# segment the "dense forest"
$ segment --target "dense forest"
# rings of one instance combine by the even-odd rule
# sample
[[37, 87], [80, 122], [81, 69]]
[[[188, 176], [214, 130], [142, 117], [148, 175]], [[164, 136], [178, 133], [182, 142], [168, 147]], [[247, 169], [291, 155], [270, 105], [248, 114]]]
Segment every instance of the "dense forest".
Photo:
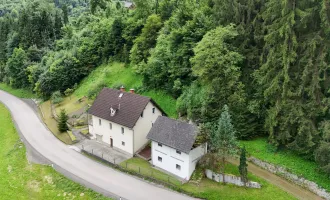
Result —
[[127, 63], [139, 74], [143, 75], [143, 84], [145, 89], [157, 88], [165, 91], [177, 99], [177, 110], [180, 116], [186, 117], [200, 124], [211, 126], [217, 121], [225, 104], [229, 106], [235, 128], [240, 139], [249, 139], [263, 135], [269, 136], [269, 141], [278, 148], [288, 148], [305, 157], [319, 163], [320, 169], [330, 174], [330, 57], [329, 53], [330, 41], [330, 0], [149, 0], [134, 0], [135, 9], [126, 9], [124, 2], [112, 0], [52, 0], [10, 1], [2, 0], [0, 10], [0, 82], [4, 82], [16, 88], [28, 88], [43, 98], [48, 98], [56, 91], [63, 93], [67, 88], [72, 88], [98, 66], [105, 62], [118, 61]]

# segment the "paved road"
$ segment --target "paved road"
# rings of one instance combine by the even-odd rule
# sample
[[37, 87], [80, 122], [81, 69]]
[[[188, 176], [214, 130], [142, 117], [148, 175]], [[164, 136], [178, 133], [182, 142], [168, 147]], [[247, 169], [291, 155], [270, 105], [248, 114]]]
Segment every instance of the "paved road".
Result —
[[115, 198], [122, 197], [123, 199], [134, 200], [178, 200], [190, 200], [191, 198], [153, 185], [145, 182], [133, 177], [117, 171], [98, 163], [69, 148], [64, 144], [56, 139], [43, 124], [33, 110], [25, 103], [21, 100], [11, 95], [0, 90], [0, 102], [4, 103], [10, 110], [17, 127], [29, 144], [38, 152], [56, 166], [57, 170], [74, 180], [79, 182], [84, 185], [97, 191]]

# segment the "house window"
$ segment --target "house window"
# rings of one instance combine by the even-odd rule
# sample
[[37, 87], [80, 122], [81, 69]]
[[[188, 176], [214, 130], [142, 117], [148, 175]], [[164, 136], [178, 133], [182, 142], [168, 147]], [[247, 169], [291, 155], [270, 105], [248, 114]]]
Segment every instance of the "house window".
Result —
[[112, 123], [109, 123], [110, 130], [112, 130]]
[[181, 152], [177, 150], [176, 151], [177, 154], [181, 154]]
[[162, 157], [159, 157], [158, 155], [158, 161], [161, 162], [162, 162]]
[[122, 126], [121, 129], [122, 134], [124, 134], [124, 128]]
[[152, 108], [152, 112], [154, 115], [155, 111], [155, 108]]
[[143, 112], [142, 110], [141, 117], [143, 117]]
[[176, 163], [176, 168], [177, 170], [181, 170], [181, 166], [177, 164]]
[[122, 142], [122, 146], [125, 146], [125, 142], [123, 140]]
[[161, 147], [162, 147], [162, 144], [158, 143], [158, 146]]
[[101, 127], [101, 119], [99, 119], [99, 124]]

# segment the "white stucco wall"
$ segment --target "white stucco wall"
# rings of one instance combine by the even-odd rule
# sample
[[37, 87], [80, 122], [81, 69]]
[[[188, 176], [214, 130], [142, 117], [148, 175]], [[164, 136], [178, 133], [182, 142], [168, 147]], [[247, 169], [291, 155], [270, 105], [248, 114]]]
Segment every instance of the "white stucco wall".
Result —
[[[149, 102], [145, 108], [145, 110], [143, 112], [143, 117], [140, 116], [140, 117], [135, 125], [133, 129], [134, 131], [134, 152], [136, 152], [142, 148], [146, 143], [148, 143], [147, 135], [149, 132], [152, 126], [152, 123], [154, 123], [158, 117], [162, 115], [161, 111], [155, 106], [150, 102]], [[153, 108], [155, 108], [155, 113], [153, 113]]]
[[[184, 179], [189, 180], [192, 174], [195, 169], [197, 161], [207, 152], [207, 146], [202, 145], [194, 149], [188, 154], [181, 152], [181, 154], [176, 153], [176, 149], [163, 145], [160, 147], [157, 142], [152, 141], [152, 161], [153, 165], [169, 172], [179, 177]], [[181, 170], [176, 169], [176, 164], [179, 164], [181, 166]], [[162, 162], [158, 161], [158, 157], [162, 157]]]
[[191, 176], [195, 169], [198, 161], [199, 161], [201, 157], [207, 153], [207, 143], [204, 144], [199, 146], [190, 151], [189, 157], [190, 157], [189, 173], [189, 177]]
[[[99, 118], [95, 116], [92, 116], [93, 124], [92, 128], [93, 134], [96, 138], [96, 135], [102, 135], [102, 141], [110, 145], [110, 138], [114, 139], [113, 140], [113, 147], [117, 148], [133, 156], [134, 152], [133, 151], [133, 130], [130, 129], [121, 125]], [[122, 134], [121, 128], [123, 127], [124, 129], [124, 134]], [[110, 123], [112, 123], [112, 129], [110, 129]], [[122, 142], [125, 142], [125, 146], [122, 145]], [[99, 120], [101, 120], [101, 125], [99, 125]]]
[[[165, 170], [175, 175], [184, 179], [189, 179], [189, 155], [183, 152], [181, 152], [181, 154], [176, 153], [176, 150], [167, 146], [163, 145], [160, 147], [157, 142], [152, 141], [152, 162], [155, 166]], [[181, 166], [181, 170], [176, 169], [176, 164], [178, 164]], [[162, 157], [162, 162], [158, 162], [158, 157]]]

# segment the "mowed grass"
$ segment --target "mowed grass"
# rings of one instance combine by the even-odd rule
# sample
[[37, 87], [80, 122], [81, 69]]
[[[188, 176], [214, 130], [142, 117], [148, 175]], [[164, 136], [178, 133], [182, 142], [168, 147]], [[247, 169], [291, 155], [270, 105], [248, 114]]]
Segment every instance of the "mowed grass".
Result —
[[37, 98], [37, 95], [34, 94], [30, 91], [26, 89], [17, 89], [13, 88], [10, 86], [4, 83], [0, 83], [0, 89], [20, 98]]
[[46, 101], [41, 104], [40, 107], [43, 119], [44, 122], [50, 131], [60, 140], [66, 144], [70, 144], [69, 145], [73, 144], [72, 140], [68, 134], [69, 133], [63, 132], [65, 133], [60, 133], [57, 126], [58, 124], [56, 120], [52, 117], [51, 110], [51, 105], [50, 101]]
[[[254, 174], [249, 174], [250, 180], [256, 181], [262, 184], [262, 189], [250, 189], [229, 184], [224, 185], [224, 184], [213, 181], [206, 178], [203, 178], [200, 183], [199, 186], [194, 183], [189, 182], [182, 185], [180, 185], [180, 181], [174, 182], [175, 178], [173, 177], [170, 178], [171, 182], [179, 187], [180, 189], [190, 193], [193, 193], [196, 197], [211, 200], [229, 199], [230, 200], [240, 200], [244, 199], [251, 200], [262, 200], [266, 199], [275, 200], [285, 200], [296, 199], [290, 194], [289, 194], [275, 186], [270, 184], [264, 180], [253, 175]], [[122, 167], [126, 168], [126, 162], [127, 164], [127, 168], [136, 172], [140, 169], [140, 173], [147, 175], [153, 174], [153, 178], [154, 177], [162, 181], [167, 181], [169, 176], [169, 175], [156, 169], [151, 166], [149, 162], [139, 158], [133, 158], [121, 163]], [[229, 163], [227, 165], [227, 172], [235, 175], [239, 174], [237, 166]]]
[[245, 145], [247, 150], [250, 155], [267, 162], [287, 168], [287, 170], [297, 175], [305, 178], [316, 183], [325, 189], [329, 192], [330, 190], [330, 177], [323, 173], [319, 171], [316, 163], [312, 161], [307, 160], [291, 151], [287, 150], [274, 151], [274, 148], [267, 142], [267, 138], [260, 138], [250, 141], [240, 141], [241, 145]]
[[108, 199], [78, 184], [67, 179], [63, 176], [57, 173], [54, 169], [49, 166], [38, 165], [34, 164], [29, 164], [26, 158], [26, 150], [23, 143], [20, 142], [20, 139], [15, 129], [9, 112], [4, 105], [0, 104], [0, 136], [1, 134], [0, 146], [0, 200], [18, 199], [45, 200], [82, 199], [80, 200], [102, 200]]
[[[112, 88], [116, 86], [124, 85], [126, 87], [127, 91], [132, 88], [137, 89], [142, 88], [142, 76], [138, 75], [134, 71], [131, 66], [126, 66], [122, 63], [115, 62], [110, 64], [105, 64], [101, 66], [96, 69], [86, 78], [81, 82], [78, 88], [74, 93], [73, 96], [80, 98], [87, 95], [89, 90], [99, 83], [106, 83], [107, 87]], [[168, 115], [168, 116], [173, 118], [177, 118], [176, 105], [176, 100], [172, 97], [164, 92], [159, 90], [148, 90], [150, 91], [145, 91], [140, 94], [146, 96], [147, 96], [152, 98]], [[63, 105], [67, 104], [64, 101]]]

